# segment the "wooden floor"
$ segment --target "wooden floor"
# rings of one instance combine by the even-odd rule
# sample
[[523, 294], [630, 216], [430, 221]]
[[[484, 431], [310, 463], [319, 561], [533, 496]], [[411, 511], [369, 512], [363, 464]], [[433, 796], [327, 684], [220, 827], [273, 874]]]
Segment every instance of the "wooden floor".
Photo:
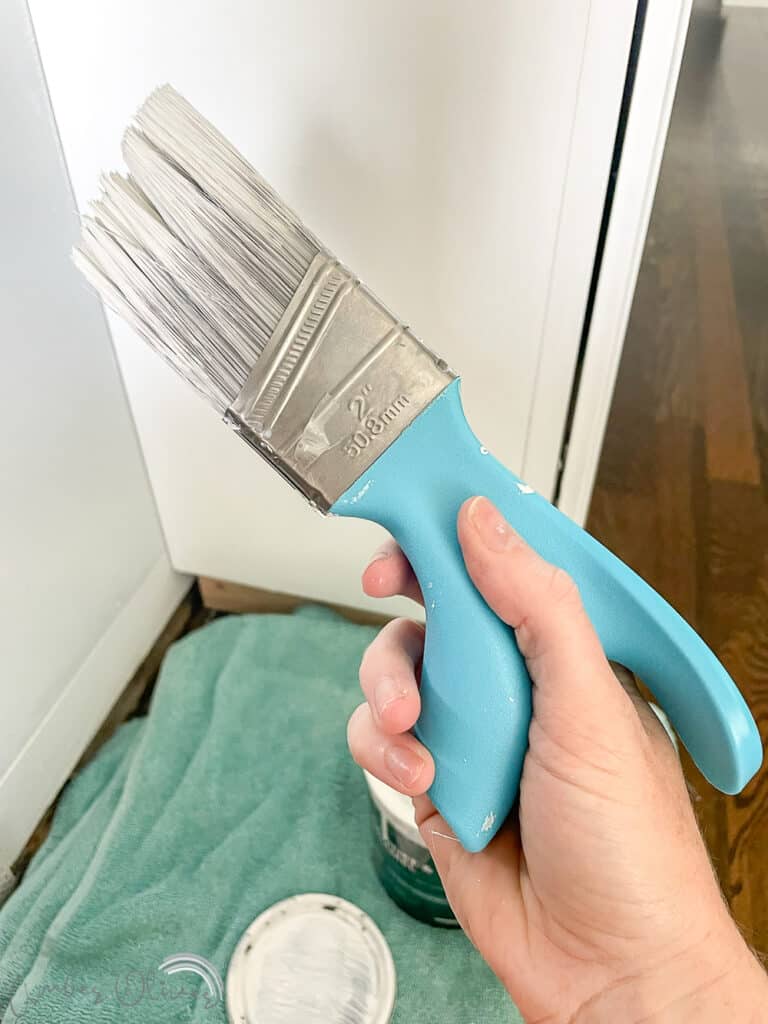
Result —
[[[707, 639], [739, 683], [759, 723], [764, 740], [768, 734], [768, 10], [730, 8], [722, 15], [711, 0], [695, 6], [665, 157], [589, 519], [589, 529], [658, 588]], [[768, 954], [768, 764], [742, 795], [727, 799], [711, 789], [689, 764], [702, 824], [728, 901], [750, 944]]]

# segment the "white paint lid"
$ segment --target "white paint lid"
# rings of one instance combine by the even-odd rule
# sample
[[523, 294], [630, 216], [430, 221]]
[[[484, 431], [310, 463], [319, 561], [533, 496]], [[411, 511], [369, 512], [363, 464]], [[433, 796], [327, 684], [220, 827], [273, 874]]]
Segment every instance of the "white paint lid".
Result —
[[226, 983], [227, 1012], [232, 1024], [388, 1024], [395, 1004], [396, 980], [394, 964], [388, 944], [371, 918], [357, 906], [336, 896], [310, 892], [283, 900], [262, 913], [242, 936], [230, 960]]
[[387, 816], [405, 836], [413, 842], [426, 848], [415, 820], [415, 813], [412, 798], [393, 789], [364, 770], [365, 778], [372, 798], [379, 810], [384, 812]]

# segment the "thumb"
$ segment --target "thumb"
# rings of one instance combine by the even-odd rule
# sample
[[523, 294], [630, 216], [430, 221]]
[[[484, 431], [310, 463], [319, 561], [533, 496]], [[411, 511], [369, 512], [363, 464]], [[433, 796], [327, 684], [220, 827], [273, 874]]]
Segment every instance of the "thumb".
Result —
[[485, 600], [498, 616], [514, 629], [519, 650], [524, 657], [534, 686], [534, 711], [540, 722], [545, 714], [548, 726], [558, 725], [567, 730], [589, 735], [602, 747], [602, 737], [609, 739], [608, 748], [613, 750], [625, 737], [617, 727], [622, 719], [635, 725], [634, 706], [612, 672], [580, 598], [577, 586], [565, 571], [545, 561], [518, 535], [488, 499], [478, 496], [464, 503], [458, 516], [458, 535], [468, 573]]

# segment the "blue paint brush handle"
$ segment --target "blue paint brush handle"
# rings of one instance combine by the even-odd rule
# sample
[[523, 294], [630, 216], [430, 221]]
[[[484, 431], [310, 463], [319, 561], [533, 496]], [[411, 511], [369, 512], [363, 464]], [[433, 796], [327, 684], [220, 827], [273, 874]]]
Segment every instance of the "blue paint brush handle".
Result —
[[628, 567], [485, 452], [465, 421], [456, 380], [402, 434], [333, 506], [332, 513], [373, 520], [391, 531], [412, 564], [424, 595], [427, 623], [422, 683], [422, 713], [414, 731], [435, 757], [436, 776], [429, 795], [467, 850], [482, 850], [503, 822], [517, 796], [531, 713], [531, 684], [511, 631], [487, 606], [466, 573], [456, 534], [456, 517], [463, 500], [478, 493], [491, 499], [520, 534], [547, 560], [566, 569], [575, 580], [608, 657], [631, 668], [651, 689], [702, 773], [717, 787], [727, 793], [738, 792], [761, 766], [762, 750], [759, 733], [741, 694], [714, 654], [682, 618]]

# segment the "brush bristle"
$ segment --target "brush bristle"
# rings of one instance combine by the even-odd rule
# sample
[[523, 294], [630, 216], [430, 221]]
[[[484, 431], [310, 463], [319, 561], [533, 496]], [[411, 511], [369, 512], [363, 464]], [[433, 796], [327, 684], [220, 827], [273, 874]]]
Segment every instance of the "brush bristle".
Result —
[[81, 238], [74, 260], [110, 307], [134, 327], [165, 360], [222, 412], [233, 402], [321, 246], [297, 217], [229, 142], [168, 84], [149, 96], [123, 137], [123, 151], [130, 175], [111, 174], [102, 179], [102, 194], [83, 221]]

